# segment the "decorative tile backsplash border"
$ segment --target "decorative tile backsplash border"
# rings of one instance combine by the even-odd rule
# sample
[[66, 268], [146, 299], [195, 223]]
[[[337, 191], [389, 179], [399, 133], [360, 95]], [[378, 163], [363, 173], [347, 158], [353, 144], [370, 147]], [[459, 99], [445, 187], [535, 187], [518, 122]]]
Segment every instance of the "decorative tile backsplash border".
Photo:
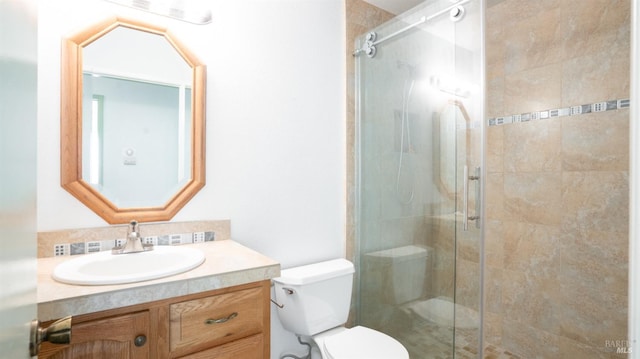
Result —
[[[98, 241], [67, 243], [62, 243], [54, 244], [54, 256], [77, 255], [86, 254], [109, 250], [117, 246], [123, 245], [125, 241], [124, 237], [116, 239], [110, 239]], [[207, 242], [215, 240], [215, 232], [208, 231], [206, 232], [198, 232], [177, 234], [173, 234], [158, 236], [147, 236], [142, 238], [144, 244], [151, 244], [160, 246], [173, 245], [189, 244]]]
[[[124, 242], [127, 233], [128, 225], [117, 225], [105, 227], [63, 230], [38, 233], [38, 257], [64, 256], [85, 254], [108, 250]], [[230, 239], [230, 222], [226, 220], [214, 220], [212, 221], [178, 222], [156, 223], [140, 223], [140, 230], [144, 243], [150, 243], [156, 245], [173, 245], [197, 243]]]
[[613, 100], [593, 103], [549, 110], [531, 112], [506, 116], [503, 117], [491, 118], [487, 121], [489, 126], [496, 126], [500, 125], [546, 119], [558, 117], [573, 116], [584, 114], [614, 110], [630, 107], [630, 99], [620, 99], [618, 100]]

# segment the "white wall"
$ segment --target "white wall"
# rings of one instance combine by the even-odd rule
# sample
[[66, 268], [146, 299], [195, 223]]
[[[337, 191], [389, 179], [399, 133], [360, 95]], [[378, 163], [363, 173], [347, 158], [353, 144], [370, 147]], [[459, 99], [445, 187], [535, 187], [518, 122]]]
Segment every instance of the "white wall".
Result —
[[[59, 60], [60, 38], [111, 14], [120, 14], [157, 24], [164, 24], [208, 65], [207, 114], [207, 185], [172, 221], [230, 218], [234, 239], [279, 261], [286, 267], [344, 255], [345, 195], [345, 131], [344, 0], [228, 0], [211, 2], [214, 22], [204, 26], [197, 26], [125, 8], [98, 0], [69, 0], [65, 1], [42, 1], [39, 20], [38, 171], [38, 230], [104, 226], [104, 222], [59, 186]], [[281, 329], [273, 312], [272, 349], [273, 357], [300, 347], [292, 336]]]

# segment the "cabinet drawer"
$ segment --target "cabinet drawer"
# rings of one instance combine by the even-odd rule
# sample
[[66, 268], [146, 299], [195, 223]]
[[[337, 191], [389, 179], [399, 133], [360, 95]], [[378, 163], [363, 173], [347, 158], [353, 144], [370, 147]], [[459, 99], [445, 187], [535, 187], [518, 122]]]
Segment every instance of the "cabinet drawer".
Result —
[[183, 357], [180, 359], [209, 359], [213, 358], [220, 359], [269, 359], [263, 357], [264, 338], [262, 334], [258, 334], [249, 337], [225, 344], [206, 350]]
[[179, 356], [222, 344], [262, 332], [266, 324], [263, 309], [264, 304], [263, 291], [261, 287], [248, 289], [182, 302], [170, 305], [170, 349], [173, 357]]

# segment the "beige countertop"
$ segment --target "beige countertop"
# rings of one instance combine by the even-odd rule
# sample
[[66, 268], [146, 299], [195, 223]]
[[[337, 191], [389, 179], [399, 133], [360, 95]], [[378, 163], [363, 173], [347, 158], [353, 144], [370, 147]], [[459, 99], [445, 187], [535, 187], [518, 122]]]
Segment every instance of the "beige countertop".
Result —
[[71, 315], [78, 315], [186, 295], [274, 278], [280, 275], [280, 267], [279, 263], [232, 240], [222, 240], [188, 245], [203, 250], [206, 256], [205, 262], [193, 270], [180, 274], [148, 281], [118, 285], [105, 285], [95, 286], [71, 285], [58, 282], [51, 277], [54, 267], [71, 257], [38, 258], [38, 317], [41, 322]]

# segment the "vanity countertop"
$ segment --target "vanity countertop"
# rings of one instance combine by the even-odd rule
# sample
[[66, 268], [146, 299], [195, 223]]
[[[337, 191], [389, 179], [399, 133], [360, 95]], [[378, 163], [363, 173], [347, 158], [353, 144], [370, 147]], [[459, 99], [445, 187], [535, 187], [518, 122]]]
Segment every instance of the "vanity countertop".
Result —
[[70, 257], [38, 258], [38, 292], [37, 296], [39, 321], [44, 321], [56, 319], [69, 315], [78, 315], [186, 295], [253, 282], [271, 279], [280, 275], [280, 267], [279, 263], [232, 240], [223, 240], [189, 245], [202, 250], [206, 256], [205, 262], [191, 271], [163, 278], [135, 283], [116, 285], [85, 286], [64, 284], [56, 281], [51, 277], [54, 267]]

